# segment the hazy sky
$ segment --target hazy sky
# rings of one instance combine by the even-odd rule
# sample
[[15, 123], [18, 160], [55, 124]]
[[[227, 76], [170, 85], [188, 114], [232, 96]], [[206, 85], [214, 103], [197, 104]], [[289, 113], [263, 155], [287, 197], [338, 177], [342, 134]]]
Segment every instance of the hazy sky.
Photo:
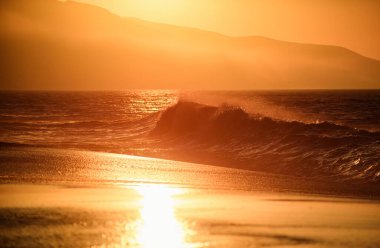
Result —
[[100, 5], [119, 15], [126, 16], [131, 16], [147, 20], [185, 26], [197, 27], [203, 29], [210, 30], [230, 35], [258, 35], [282, 40], [309, 43], [329, 44], [343, 46], [370, 57], [380, 59], [380, 1], [376, 0], [321, 0], [315, 1], [305, 0], [196, 0], [79, 0], [77, 1]]
[[[61, 3], [54, 0], [29, 1], [1, 0], [0, 17], [0, 38], [3, 60], [0, 67], [2, 89], [65, 90], [114, 90], [134, 88], [189, 89], [333, 89], [380, 88], [380, 61], [367, 59], [339, 47], [308, 45], [283, 42], [258, 37], [234, 38], [187, 28], [179, 28], [131, 19], [122, 19], [94, 6], [74, 3]], [[287, 41], [339, 45], [371, 57], [380, 58], [378, 47], [380, 43], [379, 1], [327, 0], [310, 1], [294, 0], [213, 0], [80, 0], [102, 6], [121, 16], [131, 16], [155, 22], [168, 23], [180, 26], [190, 26], [231, 35], [258, 35]]]

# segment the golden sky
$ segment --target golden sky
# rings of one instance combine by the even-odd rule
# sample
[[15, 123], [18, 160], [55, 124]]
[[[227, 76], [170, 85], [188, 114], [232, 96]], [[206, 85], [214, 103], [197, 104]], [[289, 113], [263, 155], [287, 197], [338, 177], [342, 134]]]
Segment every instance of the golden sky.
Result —
[[[115, 90], [135, 88], [188, 89], [371, 89], [380, 87], [380, 53], [378, 46], [380, 42], [379, 1], [327, 0], [310, 1], [304, 0], [213, 0], [76, 0], [107, 8], [117, 16], [100, 8], [75, 2], [63, 3], [53, 0], [1, 1], [0, 11], [0, 40], [4, 58], [0, 68], [3, 83], [0, 88], [23, 90], [27, 89], [40, 90]], [[253, 37], [227, 37], [216, 33], [178, 26], [188, 26], [235, 36], [257, 36]], [[340, 47], [299, 44], [293, 42], [334, 45]], [[124, 20], [116, 15], [134, 17]], [[366, 58], [358, 54], [378, 59], [378, 61]], [[172, 24], [176, 26], [157, 24], [157, 22]], [[281, 41], [263, 38], [259, 36], [273, 38]]]
[[369, 57], [380, 59], [380, 1], [376, 0], [321, 0], [315, 1], [301, 0], [172, 0], [76, 0], [78, 1], [93, 4], [106, 8], [115, 13], [122, 16], [130, 16], [152, 21], [184, 26], [190, 26], [235, 36], [246, 35], [258, 35], [282, 40], [298, 42], [336, 45], [345, 47]]

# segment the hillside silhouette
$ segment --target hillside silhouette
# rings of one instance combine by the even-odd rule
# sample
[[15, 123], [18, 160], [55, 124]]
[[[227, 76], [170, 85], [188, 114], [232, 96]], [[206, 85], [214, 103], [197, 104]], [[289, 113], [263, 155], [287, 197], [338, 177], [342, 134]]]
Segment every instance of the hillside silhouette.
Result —
[[195, 89], [241, 89], [348, 88], [380, 88], [380, 62], [360, 55], [343, 47], [285, 42], [262, 37], [232, 37], [212, 32], [197, 29], [149, 22], [133, 18], [123, 18], [99, 7], [73, 2], [62, 2], [51, 0], [2, 0], [0, 4], [1, 89], [66, 90], [115, 90], [133, 88], [172, 88]]

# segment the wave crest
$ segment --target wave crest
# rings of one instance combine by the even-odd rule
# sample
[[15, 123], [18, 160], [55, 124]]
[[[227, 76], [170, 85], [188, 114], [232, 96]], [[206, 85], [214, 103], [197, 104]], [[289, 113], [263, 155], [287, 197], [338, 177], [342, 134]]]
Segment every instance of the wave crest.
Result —
[[380, 182], [380, 133], [361, 130], [328, 122], [316, 123], [305, 123], [297, 121], [290, 122], [259, 115], [250, 114], [240, 107], [224, 104], [218, 107], [210, 106], [188, 101], [181, 101], [163, 111], [151, 135], [158, 141], [158, 145], [183, 158], [197, 162], [207, 162], [248, 169], [301, 176], [331, 177], [343, 179], [354, 179], [375, 182]]

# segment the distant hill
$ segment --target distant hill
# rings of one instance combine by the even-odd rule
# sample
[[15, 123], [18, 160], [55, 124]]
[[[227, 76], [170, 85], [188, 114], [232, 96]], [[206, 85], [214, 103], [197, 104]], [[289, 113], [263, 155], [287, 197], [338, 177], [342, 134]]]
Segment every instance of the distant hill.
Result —
[[0, 5], [0, 77], [1, 89], [28, 89], [65, 90], [151, 88], [229, 89], [318, 88], [380, 88], [380, 61], [367, 58], [342, 47], [284, 42], [261, 37], [231, 37], [211, 32], [190, 28], [154, 23], [132, 18], [122, 18], [98, 7], [74, 2], [60, 2], [52, 0], [1, 0]]

